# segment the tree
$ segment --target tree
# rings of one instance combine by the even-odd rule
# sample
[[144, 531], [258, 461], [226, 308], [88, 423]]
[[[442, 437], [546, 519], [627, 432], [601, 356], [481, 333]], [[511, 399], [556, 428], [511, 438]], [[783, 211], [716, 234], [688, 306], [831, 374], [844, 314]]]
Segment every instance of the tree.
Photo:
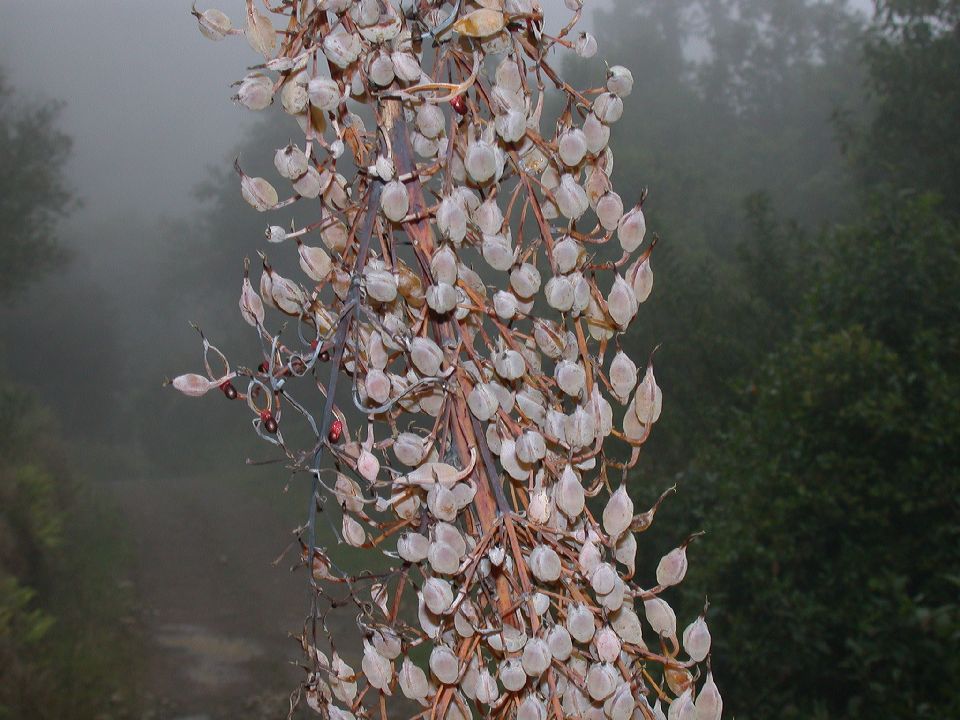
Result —
[[867, 186], [882, 183], [892, 188], [910, 188], [919, 192], [936, 192], [944, 200], [943, 210], [960, 218], [960, 135], [956, 120], [960, 112], [960, 4], [956, 0], [878, 0], [877, 19], [867, 46], [866, 61], [869, 73], [873, 112], [865, 128], [851, 130], [851, 143], [858, 168]]
[[8, 83], [0, 69], [0, 165], [4, 170], [0, 177], [0, 251], [4, 260], [0, 265], [0, 300], [14, 298], [18, 292], [62, 260], [63, 252], [55, 238], [56, 222], [68, 213], [77, 203], [62, 174], [63, 167], [69, 155], [71, 140], [58, 126], [62, 104], [54, 101], [31, 103], [21, 99]]
[[954, 307], [960, 292], [960, 227], [942, 217], [930, 198], [880, 197], [863, 223], [832, 232], [822, 243], [830, 250], [818, 266], [795, 336], [767, 359], [747, 410], [730, 413], [727, 430], [698, 460], [695, 477], [711, 542], [702, 544], [695, 585], [710, 588], [715, 622], [729, 650], [718, 650], [716, 661], [734, 681], [728, 693], [738, 718], [939, 718], [956, 716], [960, 704], [952, 679], [960, 669], [953, 647], [960, 628], [957, 568], [960, 564], [960, 481], [956, 472], [960, 458], [960, 327]]

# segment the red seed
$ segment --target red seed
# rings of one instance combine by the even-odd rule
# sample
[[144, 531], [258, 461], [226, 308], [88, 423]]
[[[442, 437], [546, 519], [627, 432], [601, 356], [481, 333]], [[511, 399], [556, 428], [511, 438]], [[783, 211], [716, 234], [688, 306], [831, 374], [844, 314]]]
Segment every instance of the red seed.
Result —
[[450, 103], [452, 107], [458, 114], [462, 116], [466, 114], [468, 110], [466, 102], [464, 96], [458, 95], [451, 100]]
[[226, 381], [219, 386], [221, 390], [228, 399], [232, 400], [237, 399], [238, 393], [234, 385], [230, 381]]
[[320, 342], [316, 339], [314, 339], [310, 341], [310, 347], [312, 350], [316, 350]]
[[269, 368], [269, 364], [265, 361], [260, 363], [258, 369], [260, 373], [264, 373], [268, 372]]
[[272, 419], [272, 414], [269, 409], [265, 409], [260, 411], [260, 417], [261, 421], [265, 423], [267, 420]]
[[343, 428], [342, 420], [336, 419], [331, 423], [330, 429], [328, 434], [328, 438], [331, 443], [336, 443], [340, 439]]
[[275, 434], [278, 429], [278, 423], [273, 417], [269, 417], [264, 423], [264, 427], [267, 433], [271, 434]]
[[320, 352], [318, 357], [321, 362], [328, 362], [330, 358], [329, 352], [325, 350], [324, 350]]

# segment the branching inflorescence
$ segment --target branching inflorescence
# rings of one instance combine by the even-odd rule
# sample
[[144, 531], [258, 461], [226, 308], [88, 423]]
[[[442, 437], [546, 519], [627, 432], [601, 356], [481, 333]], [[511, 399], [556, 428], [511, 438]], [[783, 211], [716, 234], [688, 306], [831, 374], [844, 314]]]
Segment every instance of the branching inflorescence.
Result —
[[[257, 331], [262, 355], [257, 370], [233, 366], [204, 336], [205, 373], [175, 378], [174, 387], [195, 397], [217, 388], [249, 405], [256, 434], [282, 451], [292, 469], [313, 477], [308, 520], [298, 532], [302, 563], [310, 566], [311, 612], [301, 636], [307, 674], [297, 697], [325, 717], [387, 718], [387, 696], [409, 698], [415, 718], [665, 718], [718, 720], [722, 703], [710, 672], [699, 667], [709, 656], [710, 636], [702, 615], [678, 637], [675, 613], [660, 595], [685, 577], [687, 541], [661, 559], [653, 588], [635, 583], [636, 536], [649, 528], [658, 507], [637, 514], [625, 483], [662, 408], [651, 360], [641, 372], [619, 344], [653, 286], [642, 191], [631, 209], [612, 188], [609, 135], [633, 83], [627, 68], [610, 66], [603, 86], [579, 92], [564, 81], [549, 60], [562, 48], [590, 58], [598, 44], [587, 32], [574, 33], [582, 3], [570, 0], [571, 20], [553, 36], [545, 32], [538, 0], [275, 0], [259, 8], [247, 0], [242, 31], [218, 10], [194, 11], [204, 35], [213, 39], [241, 33], [266, 60], [237, 83], [236, 101], [255, 111], [278, 102], [301, 126], [305, 141], [275, 150], [275, 167], [293, 193], [282, 201], [272, 183], [236, 168], [243, 197], [260, 212], [293, 206], [304, 213], [301, 229], [267, 228], [266, 241], [296, 246], [304, 279], [283, 278], [264, 257], [258, 292], [251, 283], [246, 260], [240, 302], [242, 317]], [[343, 542], [381, 558], [359, 574], [345, 573], [315, 540], [318, 509], [334, 499]], [[365, 646], [357, 669], [336, 652], [325, 613], [347, 603], [355, 607]], [[283, 434], [289, 424], [305, 427], [313, 444], [293, 448]], [[556, 98], [555, 133], [541, 134], [545, 102]]]

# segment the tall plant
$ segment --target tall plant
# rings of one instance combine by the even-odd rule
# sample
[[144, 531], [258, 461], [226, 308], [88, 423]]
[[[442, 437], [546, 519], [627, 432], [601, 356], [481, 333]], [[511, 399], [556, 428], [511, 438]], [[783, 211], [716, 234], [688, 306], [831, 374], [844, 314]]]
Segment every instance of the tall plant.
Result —
[[[302, 209], [300, 227], [268, 226], [266, 241], [297, 248], [303, 279], [282, 277], [263, 255], [258, 294], [246, 260], [239, 308], [261, 343], [256, 368], [236, 367], [204, 337], [205, 374], [182, 374], [172, 385], [195, 397], [217, 388], [248, 405], [255, 432], [313, 480], [308, 519], [300, 533], [303, 560], [311, 569], [312, 609], [301, 638], [308, 668], [301, 695], [320, 715], [337, 718], [388, 717], [387, 697], [399, 693], [426, 708], [416, 717], [644, 717], [716, 720], [723, 705], [709, 669], [710, 634], [701, 615], [678, 637], [675, 613], [661, 595], [685, 576], [689, 538], [663, 558], [646, 588], [635, 577], [636, 536], [651, 527], [657, 507], [636, 514], [627, 486], [628, 475], [661, 412], [661, 395], [650, 361], [640, 368], [619, 346], [654, 282], [640, 190], [628, 208], [611, 185], [610, 125], [619, 120], [634, 79], [626, 67], [609, 66], [604, 85], [581, 91], [563, 81], [551, 60], [563, 50], [589, 58], [597, 52], [597, 39], [576, 30], [582, 3], [569, 0], [570, 20], [554, 34], [546, 32], [537, 0], [286, 0], [260, 10], [248, 0], [242, 31], [218, 10], [194, 11], [203, 34], [213, 39], [241, 33], [266, 61], [237, 83], [237, 101], [255, 111], [278, 102], [300, 124], [305, 141], [275, 150], [275, 167], [292, 194], [282, 199], [272, 183], [236, 167], [243, 196], [256, 210]], [[387, 567], [351, 573], [315, 542], [318, 508], [330, 497], [340, 507], [342, 542], [387, 558]], [[347, 665], [323, 619], [329, 607], [354, 604], [364, 640], [360, 669]], [[545, 104], [553, 93], [561, 106], [552, 132], [541, 133]]]

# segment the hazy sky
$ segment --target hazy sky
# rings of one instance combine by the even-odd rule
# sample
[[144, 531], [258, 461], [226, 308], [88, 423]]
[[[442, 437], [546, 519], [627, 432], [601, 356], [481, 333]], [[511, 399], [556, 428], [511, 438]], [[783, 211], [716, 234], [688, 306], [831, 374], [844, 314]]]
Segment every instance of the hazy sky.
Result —
[[[214, 43], [202, 37], [190, 12], [190, 0], [0, 0], [0, 63], [15, 86], [30, 95], [66, 100], [62, 126], [74, 139], [74, 155], [67, 172], [86, 202], [81, 219], [110, 214], [124, 208], [144, 208], [147, 214], [181, 212], [189, 207], [189, 196], [207, 166], [222, 165], [255, 115], [231, 103], [231, 83], [243, 76], [245, 67], [259, 60], [241, 36]], [[211, 3], [200, 1], [200, 8], [215, 6], [228, 13], [236, 22], [242, 21], [244, 0], [221, 0]], [[563, 18], [570, 16], [560, 0], [546, 0], [547, 10], [558, 10]]]

